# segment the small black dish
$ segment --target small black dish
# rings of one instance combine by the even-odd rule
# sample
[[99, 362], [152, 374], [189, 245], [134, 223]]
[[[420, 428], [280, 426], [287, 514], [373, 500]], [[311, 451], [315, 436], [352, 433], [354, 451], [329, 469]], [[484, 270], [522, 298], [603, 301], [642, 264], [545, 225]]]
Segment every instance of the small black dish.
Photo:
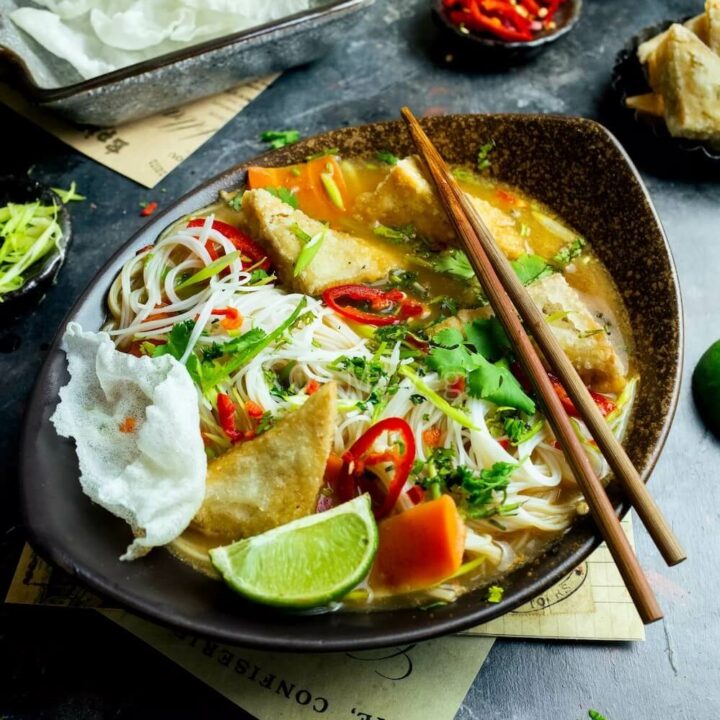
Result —
[[583, 0], [568, 0], [560, 7], [555, 15], [555, 20], [557, 25], [555, 29], [541, 32], [534, 39], [527, 41], [507, 41], [494, 37], [490, 34], [464, 33], [448, 19], [444, 11], [442, 0], [432, 0], [431, 10], [434, 20], [443, 33], [448, 53], [459, 56], [466, 62], [473, 58], [476, 62], [498, 64], [503, 63], [512, 64], [532, 59], [548, 46], [572, 30], [580, 18]]
[[71, 236], [71, 224], [69, 214], [58, 195], [48, 187], [26, 177], [2, 176], [0, 180], [0, 208], [11, 202], [20, 204], [38, 201], [46, 205], [56, 204], [59, 208], [57, 219], [62, 231], [58, 247], [29, 267], [24, 274], [25, 282], [21, 287], [3, 295], [0, 304], [0, 319], [18, 315], [40, 302], [53, 283], [64, 261]]
[[[611, 82], [611, 88], [626, 124], [632, 124], [655, 146], [654, 150], [664, 153], [666, 161], [681, 160], [719, 167], [720, 163], [720, 149], [712, 149], [698, 140], [671, 136], [663, 119], [654, 117], [626, 106], [626, 98], [651, 92], [644, 69], [637, 56], [637, 48], [644, 42], [667, 30], [674, 22], [683, 23], [690, 18], [686, 17], [680, 20], [667, 20], [648, 27], [632, 37], [617, 55]], [[670, 153], [676, 157], [670, 158]]]

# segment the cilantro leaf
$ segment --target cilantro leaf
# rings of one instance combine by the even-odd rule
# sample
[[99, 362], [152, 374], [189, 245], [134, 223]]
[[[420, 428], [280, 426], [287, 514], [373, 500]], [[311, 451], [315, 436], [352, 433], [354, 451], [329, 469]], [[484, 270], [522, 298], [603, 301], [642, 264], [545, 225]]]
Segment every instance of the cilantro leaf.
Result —
[[298, 209], [299, 203], [295, 194], [290, 190], [284, 187], [272, 187], [269, 186], [262, 188], [293, 208], [294, 209]]
[[277, 149], [297, 142], [300, 138], [300, 133], [296, 130], [275, 131], [271, 130], [261, 133], [260, 139], [264, 142], [268, 142], [273, 149]]
[[432, 347], [427, 357], [427, 365], [434, 370], [443, 378], [456, 377], [460, 375], [464, 376], [476, 367], [479, 356], [472, 354], [464, 344], [464, 337], [461, 331], [453, 328], [446, 328], [435, 334], [432, 340]]
[[491, 363], [479, 355], [474, 355], [478, 360], [478, 366], [469, 373], [467, 380], [467, 391], [471, 397], [486, 399], [500, 406], [517, 408], [530, 415], [535, 414], [535, 403], [523, 390], [519, 383], [512, 374], [505, 362]]
[[475, 274], [465, 254], [460, 249], [454, 249], [440, 254], [434, 259], [433, 264], [434, 268], [438, 271], [452, 275], [461, 279], [468, 280], [474, 278]]
[[591, 709], [589, 710], [588, 711], [588, 717], [592, 720], [606, 720], [606, 719], [602, 714], [595, 710]]
[[513, 261], [510, 262], [512, 266], [523, 285], [528, 285], [535, 281], [552, 274], [553, 270], [544, 259], [536, 255], [523, 254]]
[[464, 330], [468, 340], [482, 356], [491, 361], [497, 360], [513, 348], [500, 322], [494, 316], [486, 319], [477, 319], [465, 325]]
[[373, 229], [374, 234], [384, 238], [396, 244], [405, 243], [415, 238], [416, 234], [416, 230], [412, 224], [396, 228], [386, 226], [378, 223]]
[[195, 326], [195, 320], [188, 320], [175, 324], [168, 335], [166, 344], [156, 346], [152, 354], [153, 358], [169, 354], [179, 360], [185, 352], [193, 330]]
[[398, 161], [398, 157], [392, 153], [388, 151], [378, 151], [375, 155], [376, 159], [386, 164], [391, 165], [396, 165]]

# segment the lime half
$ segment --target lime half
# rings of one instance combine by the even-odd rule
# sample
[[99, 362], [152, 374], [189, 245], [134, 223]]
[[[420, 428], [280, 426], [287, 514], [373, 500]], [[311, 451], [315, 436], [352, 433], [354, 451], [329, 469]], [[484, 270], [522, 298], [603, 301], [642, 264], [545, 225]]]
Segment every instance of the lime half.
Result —
[[230, 586], [243, 596], [256, 602], [280, 607], [307, 608], [322, 605], [342, 597], [360, 582], [368, 573], [377, 550], [378, 533], [369, 495], [364, 495], [328, 511], [302, 518], [253, 537], [209, 551], [212, 563]]
[[713, 433], [720, 436], [720, 340], [718, 340], [702, 355], [693, 373], [692, 386], [694, 398], [702, 419]]

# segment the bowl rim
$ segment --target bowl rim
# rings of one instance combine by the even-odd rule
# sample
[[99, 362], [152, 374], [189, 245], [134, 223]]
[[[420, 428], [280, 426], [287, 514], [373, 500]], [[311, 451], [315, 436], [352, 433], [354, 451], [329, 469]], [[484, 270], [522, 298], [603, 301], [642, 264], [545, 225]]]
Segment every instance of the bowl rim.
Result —
[[5, 56], [20, 69], [23, 83], [34, 99], [43, 102], [49, 102], [62, 100], [162, 69], [189, 59], [271, 34], [277, 31], [301, 27], [316, 20], [321, 20], [372, 5], [376, 0], [331, 0], [325, 4], [288, 15], [266, 23], [237, 32], [223, 35], [170, 52], [87, 79], [56, 87], [45, 88], [38, 84], [29, 69], [22, 55], [7, 46], [0, 45], [0, 56]]
[[432, 0], [432, 11], [439, 19], [447, 30], [462, 40], [476, 44], [488, 49], [509, 50], [534, 49], [552, 43], [570, 32], [580, 19], [584, 0], [566, 0], [571, 6], [570, 14], [564, 25], [550, 32], [527, 41], [506, 41], [500, 38], [495, 38], [490, 35], [482, 35], [474, 32], [464, 33], [447, 18], [442, 8], [443, 0]]
[[[97, 569], [79, 566], [70, 554], [54, 546], [54, 537], [32, 521], [32, 499], [26, 478], [33, 473], [32, 425], [41, 415], [47, 399], [46, 385], [53, 361], [58, 354], [66, 324], [85, 307], [86, 301], [113, 266], [150, 232], [156, 237], [170, 224], [163, 221], [185, 203], [204, 192], [213, 192], [238, 186], [249, 163], [262, 161], [281, 153], [282, 149], [267, 152], [237, 164], [193, 188], [138, 230], [104, 263], [63, 319], [42, 366], [28, 401], [22, 424], [18, 475], [20, 483], [20, 501], [23, 520], [31, 544], [40, 554], [94, 590], [120, 602], [121, 606], [156, 623], [247, 647], [288, 652], [334, 652], [371, 649], [424, 640], [463, 631], [513, 610], [561, 580], [598, 547], [602, 541], [597, 529], [563, 560], [513, 594], [512, 599], [504, 600], [491, 608], [479, 602], [472, 611], [449, 616], [405, 630], [384, 631], [380, 636], [367, 634], [352, 640], [324, 636], [300, 637], [289, 634], [277, 636], [263, 632], [262, 619], [258, 620], [253, 632], [241, 635], [209, 623], [182, 616], [171, 616], [155, 603], [113, 584], [100, 575]], [[565, 124], [580, 123], [605, 135], [620, 153], [643, 193], [654, 218], [667, 255], [672, 288], [677, 304], [677, 357], [672, 389], [655, 445], [641, 474], [643, 481], [647, 482], [665, 445], [677, 407], [682, 376], [684, 341], [683, 309], [676, 267], [668, 240], [650, 196], [636, 168], [618, 141], [605, 127], [593, 120], [578, 117], [536, 114], [487, 114], [460, 114], [426, 118], [427, 122], [477, 117], [516, 122], [523, 120]], [[338, 130], [381, 128], [401, 125], [401, 121], [394, 120], [338, 129], [308, 138], [301, 142], [323, 147], [331, 136], [335, 142]], [[623, 517], [629, 509], [627, 498], [622, 494], [616, 506], [618, 517]], [[375, 612], [402, 613], [407, 609]]]

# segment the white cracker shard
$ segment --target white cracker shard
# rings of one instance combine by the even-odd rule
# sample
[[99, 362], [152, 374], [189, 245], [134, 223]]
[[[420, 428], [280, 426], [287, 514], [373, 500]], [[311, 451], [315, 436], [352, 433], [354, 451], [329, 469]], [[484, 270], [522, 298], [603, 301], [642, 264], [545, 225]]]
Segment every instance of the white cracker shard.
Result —
[[60, 403], [51, 419], [59, 435], [75, 440], [80, 469], [80, 482], [83, 490], [92, 500], [130, 525], [136, 538], [120, 559], [131, 560], [143, 556], [154, 547], [169, 543], [183, 532], [201, 506], [204, 497], [207, 463], [199, 428], [197, 392], [186, 369], [173, 356], [165, 355], [157, 358], [137, 357], [118, 351], [107, 333], [84, 332], [78, 323], [69, 323], [63, 340], [71, 379], [60, 391]]

